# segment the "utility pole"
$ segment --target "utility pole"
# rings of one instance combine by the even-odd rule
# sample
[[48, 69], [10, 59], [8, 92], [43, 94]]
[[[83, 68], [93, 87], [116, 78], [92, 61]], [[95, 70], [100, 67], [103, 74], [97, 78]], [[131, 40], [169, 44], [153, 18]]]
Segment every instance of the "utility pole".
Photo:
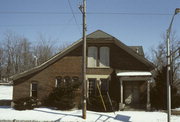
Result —
[[168, 29], [167, 31], [167, 39], [166, 43], [167, 49], [167, 115], [168, 117], [167, 118], [168, 122], [170, 122], [171, 118], [170, 120], [171, 114], [171, 87], [170, 84], [171, 86], [170, 81], [170, 45], [169, 47], [170, 43], [169, 34], [170, 36], [169, 31]]
[[86, 108], [87, 110], [86, 104], [87, 94], [87, 90], [86, 75], [86, 29], [87, 31], [86, 24], [86, 0], [83, 0], [83, 5], [79, 5], [81, 6], [79, 8], [82, 13], [83, 17], [83, 55], [82, 62], [83, 64], [82, 71], [83, 87], [83, 100], [82, 111], [82, 115], [83, 119], [86, 119]]
[[167, 54], [167, 80], [166, 78], [167, 82], [167, 118], [168, 122], [172, 121], [171, 120], [171, 85], [170, 81], [173, 79], [170, 79], [170, 71], [172, 70], [170, 66], [171, 66], [171, 62], [170, 57], [171, 57], [170, 52], [170, 35], [173, 22], [174, 18], [176, 14], [180, 13], [180, 8], [176, 8], [171, 20], [169, 27], [167, 30], [166, 39]]

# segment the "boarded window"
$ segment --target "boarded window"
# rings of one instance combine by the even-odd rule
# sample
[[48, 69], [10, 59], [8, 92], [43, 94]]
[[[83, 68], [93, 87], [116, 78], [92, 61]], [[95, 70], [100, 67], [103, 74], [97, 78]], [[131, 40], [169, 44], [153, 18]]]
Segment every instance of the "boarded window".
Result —
[[37, 82], [32, 82], [31, 85], [31, 92], [30, 96], [33, 97], [37, 98], [37, 86], [38, 88]]
[[109, 47], [101, 47], [100, 50], [100, 67], [109, 67], [109, 56], [110, 58], [109, 53]]
[[91, 46], [93, 47], [88, 47], [88, 67], [96, 67], [97, 65], [97, 47]]
[[56, 80], [55, 87], [60, 87], [61, 83], [62, 85], [62, 80], [63, 80], [61, 76], [57, 76], [59, 77], [56, 77]]

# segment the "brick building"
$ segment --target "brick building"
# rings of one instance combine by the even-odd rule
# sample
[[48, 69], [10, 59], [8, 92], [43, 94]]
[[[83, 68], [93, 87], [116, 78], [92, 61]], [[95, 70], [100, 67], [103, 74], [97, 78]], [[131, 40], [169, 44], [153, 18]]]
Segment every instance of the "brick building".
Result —
[[[89, 97], [97, 93], [96, 83], [99, 83], [102, 93], [106, 93], [108, 91], [112, 99], [118, 101], [119, 105], [119, 109], [126, 107], [139, 107], [146, 106], [148, 109], [150, 106], [150, 98], [149, 83], [152, 79], [151, 72], [155, 66], [145, 58], [144, 55], [142, 46], [127, 46], [120, 41], [116, 38], [100, 30], [98, 30], [88, 35], [87, 36], [87, 73], [86, 75], [88, 92], [87, 95]], [[16, 100], [20, 98], [25, 97], [31, 96], [36, 97], [41, 100], [49, 94], [55, 87], [62, 82], [72, 82], [81, 81], [82, 71], [82, 39], [80, 39], [62, 51], [58, 53], [51, 58], [47, 61], [40, 65], [34, 68], [16, 75], [12, 76], [13, 84], [13, 100]], [[146, 97], [146, 103], [142, 102], [144, 97]]]

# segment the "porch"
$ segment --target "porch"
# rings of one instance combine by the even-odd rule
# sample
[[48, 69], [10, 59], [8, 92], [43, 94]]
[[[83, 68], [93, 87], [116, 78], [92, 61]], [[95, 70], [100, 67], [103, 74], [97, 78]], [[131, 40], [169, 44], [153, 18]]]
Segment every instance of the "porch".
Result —
[[[151, 72], [147, 72], [143, 71], [142, 72], [138, 71], [116, 71], [116, 74], [119, 80], [120, 84], [120, 95], [119, 110], [122, 110], [130, 108], [131, 109], [145, 109], [150, 110], [151, 106], [150, 101], [150, 83], [152, 79], [152, 76]], [[144, 99], [145, 97], [145, 101]]]

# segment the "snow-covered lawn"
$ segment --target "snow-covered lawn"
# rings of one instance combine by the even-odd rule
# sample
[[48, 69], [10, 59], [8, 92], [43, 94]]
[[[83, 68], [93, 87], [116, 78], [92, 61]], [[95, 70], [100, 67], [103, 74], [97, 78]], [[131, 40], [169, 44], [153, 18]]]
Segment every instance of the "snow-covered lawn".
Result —
[[12, 100], [13, 88], [13, 86], [0, 85], [0, 100]]
[[[0, 120], [15, 120], [13, 119], [20, 120], [28, 120], [47, 121], [85, 121], [81, 116], [82, 112], [81, 110], [63, 111], [56, 110], [52, 110], [47, 108], [37, 108], [33, 110], [18, 111], [13, 109], [9, 107], [0, 107]], [[155, 112], [135, 111], [119, 111], [114, 114], [113, 112], [109, 113], [87, 111], [87, 117], [86, 121], [105, 121], [122, 122], [120, 121], [127, 122], [166, 122], [167, 118], [167, 114], [165, 113], [159, 112]], [[180, 116], [173, 116], [173, 114], [171, 118], [172, 122], [180, 122]]]
[[[33, 110], [18, 111], [13, 109], [9, 107], [6, 107], [0, 106], [0, 121], [3, 120], [15, 120], [13, 119], [20, 120], [27, 120], [46, 121], [85, 121], [81, 116], [82, 115], [82, 111], [80, 110], [64, 111], [54, 110], [46, 108], [37, 108]], [[162, 112], [155, 112], [135, 111], [119, 111], [114, 114], [113, 112], [109, 113], [87, 111], [87, 117], [86, 121], [103, 121], [124, 122], [166, 122], [167, 118], [167, 114]], [[13, 90], [12, 86], [6, 86], [0, 85], [0, 100], [12, 100], [12, 96]], [[171, 119], [172, 121], [173, 122], [180, 122], [180, 116], [176, 116], [172, 115]], [[180, 108], [178, 108], [174, 110], [180, 111]]]

